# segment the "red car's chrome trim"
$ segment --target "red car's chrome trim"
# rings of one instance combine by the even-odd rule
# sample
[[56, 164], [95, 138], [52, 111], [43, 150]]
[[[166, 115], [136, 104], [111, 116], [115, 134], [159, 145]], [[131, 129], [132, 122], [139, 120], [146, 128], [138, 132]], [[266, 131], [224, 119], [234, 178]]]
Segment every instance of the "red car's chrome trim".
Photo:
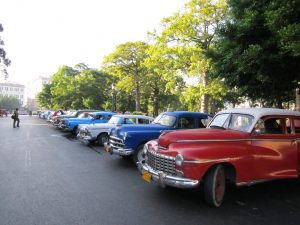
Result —
[[223, 159], [218, 159], [202, 160], [186, 160], [185, 159], [184, 164], [188, 163], [191, 164], [200, 164], [207, 163], [222, 162], [227, 162], [235, 158], [221, 158]]
[[254, 180], [247, 182], [242, 182], [235, 184], [238, 186], [250, 186], [255, 184], [262, 183], [274, 180], [278, 180], [281, 178], [276, 179], [272, 178], [274, 179], [266, 179]]

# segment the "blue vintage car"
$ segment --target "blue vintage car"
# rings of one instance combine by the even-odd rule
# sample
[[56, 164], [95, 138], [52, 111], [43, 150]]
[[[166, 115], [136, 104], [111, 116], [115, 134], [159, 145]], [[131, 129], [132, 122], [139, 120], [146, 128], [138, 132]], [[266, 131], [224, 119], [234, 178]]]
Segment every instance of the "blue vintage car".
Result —
[[68, 118], [64, 119], [64, 121], [63, 125], [64, 125], [63, 129], [69, 131], [73, 132], [75, 134], [79, 133], [78, 132], [78, 128], [79, 124], [87, 124], [104, 123], [108, 122], [111, 117], [117, 113], [115, 113], [111, 112], [100, 111], [96, 112], [86, 113], [81, 114], [76, 118]]
[[142, 152], [144, 144], [150, 140], [156, 139], [163, 132], [179, 129], [205, 128], [208, 122], [213, 117], [208, 114], [204, 113], [193, 112], [179, 111], [174, 112], [164, 112], [159, 115], [151, 124], [147, 125], [123, 125], [120, 127], [115, 128], [111, 130], [109, 139], [109, 143], [104, 144], [105, 150], [108, 152], [122, 156], [133, 156], [134, 162], [143, 162], [143, 156]]

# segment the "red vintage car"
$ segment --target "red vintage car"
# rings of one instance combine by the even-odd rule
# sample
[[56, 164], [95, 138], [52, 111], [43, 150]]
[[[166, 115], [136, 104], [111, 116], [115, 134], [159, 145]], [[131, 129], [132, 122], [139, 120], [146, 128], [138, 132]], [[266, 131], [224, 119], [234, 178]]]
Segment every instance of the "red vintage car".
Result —
[[290, 111], [281, 109], [267, 108], [249, 108], [247, 109], [232, 109], [219, 112], [213, 119], [208, 127], [203, 129], [174, 131], [162, 134], [159, 139], [150, 141], [145, 145], [144, 150], [145, 161], [139, 165], [144, 180], [149, 181], [156, 181], [163, 186], [167, 185], [182, 188], [191, 188], [196, 187], [203, 182], [205, 201], [212, 206], [218, 207], [222, 204], [227, 182], [235, 183], [237, 186], [244, 185], [250, 185], [259, 182], [276, 179], [291, 178], [297, 178], [300, 173], [300, 112]]

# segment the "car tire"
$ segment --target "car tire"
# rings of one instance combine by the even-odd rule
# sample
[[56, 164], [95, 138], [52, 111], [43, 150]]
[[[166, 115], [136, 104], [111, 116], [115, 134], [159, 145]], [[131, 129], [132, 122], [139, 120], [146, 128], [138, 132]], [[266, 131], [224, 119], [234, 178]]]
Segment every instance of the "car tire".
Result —
[[206, 176], [204, 180], [204, 196], [205, 200], [209, 205], [214, 207], [218, 207], [222, 204], [225, 192], [226, 186], [226, 180], [225, 171], [223, 165], [219, 164], [210, 169]]
[[145, 158], [143, 156], [143, 150], [144, 144], [140, 144], [142, 145], [139, 145], [137, 149], [134, 153], [133, 158], [134, 163], [137, 164], [138, 162], [143, 163], [144, 163]]
[[97, 136], [97, 141], [99, 145], [103, 146], [105, 142], [108, 142], [109, 141], [109, 137], [107, 133], [102, 133]]
[[75, 128], [74, 126], [73, 133], [76, 137], [79, 132], [79, 129], [77, 125]]

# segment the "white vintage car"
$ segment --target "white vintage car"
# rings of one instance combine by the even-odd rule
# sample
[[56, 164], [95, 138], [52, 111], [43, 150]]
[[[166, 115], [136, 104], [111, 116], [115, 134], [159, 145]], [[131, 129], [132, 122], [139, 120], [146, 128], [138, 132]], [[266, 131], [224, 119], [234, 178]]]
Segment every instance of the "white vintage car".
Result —
[[97, 141], [100, 145], [102, 145], [109, 140], [109, 133], [111, 129], [124, 124], [128, 125], [133, 124], [150, 124], [153, 120], [154, 118], [152, 117], [140, 115], [124, 114], [125, 115], [122, 114], [118, 115], [114, 115], [107, 123], [97, 124], [83, 124], [79, 126], [79, 131], [77, 137], [79, 140], [85, 144], [89, 144], [89, 143]]

